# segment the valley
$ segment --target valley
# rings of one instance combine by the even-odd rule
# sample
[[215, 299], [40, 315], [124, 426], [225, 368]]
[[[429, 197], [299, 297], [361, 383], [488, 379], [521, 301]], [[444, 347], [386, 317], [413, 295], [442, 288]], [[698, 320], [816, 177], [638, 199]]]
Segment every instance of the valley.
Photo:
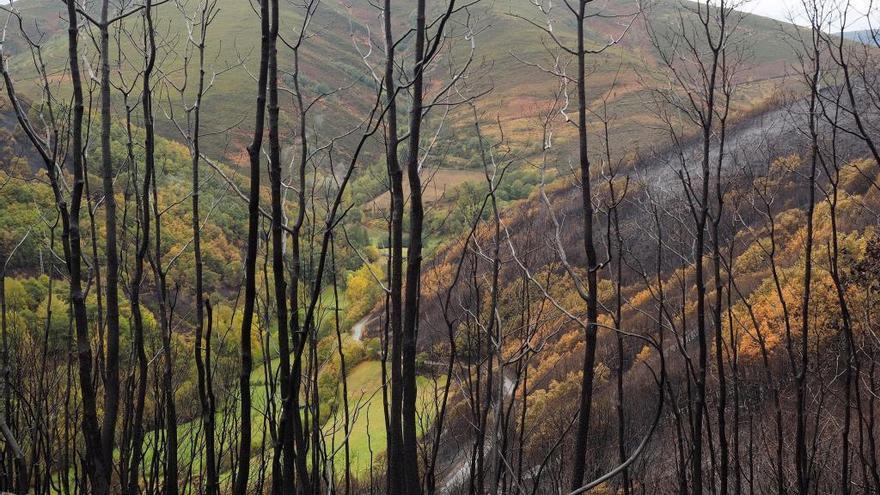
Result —
[[0, 49], [0, 492], [20, 494], [423, 494], [873, 493], [880, 489], [876, 424], [880, 264], [880, 43], [873, 27], [880, 5], [824, 0], [803, 0], [798, 25], [749, 14], [728, 0], [478, 0], [472, 1], [210, 0], [82, 1], [15, 0], [0, 7], [5, 20]]

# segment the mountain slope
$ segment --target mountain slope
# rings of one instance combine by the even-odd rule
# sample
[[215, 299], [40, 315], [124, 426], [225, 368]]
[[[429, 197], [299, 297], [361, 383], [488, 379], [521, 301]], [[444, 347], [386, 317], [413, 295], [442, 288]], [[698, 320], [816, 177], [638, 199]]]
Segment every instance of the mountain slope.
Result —
[[[479, 99], [479, 106], [488, 121], [500, 120], [508, 137], [524, 146], [535, 147], [535, 119], [550, 106], [559, 90], [559, 79], [540, 69], [553, 67], [554, 45], [536, 26], [547, 25], [547, 16], [525, 0], [499, 0], [477, 4], [453, 27], [435, 68], [428, 74], [435, 93], [449, 78], [446, 64], [463, 66], [473, 44], [473, 57], [465, 90], [474, 95], [489, 92]], [[319, 5], [301, 56], [301, 75], [306, 101], [323, 92], [339, 91], [317, 104], [310, 132], [324, 141], [348, 131], [369, 112], [376, 88], [367, 66], [382, 67], [380, 12], [365, 0], [351, 2], [329, 0]], [[207, 70], [213, 85], [202, 103], [207, 149], [211, 155], [241, 159], [251, 125], [255, 93], [253, 74], [259, 40], [257, 15], [246, 1], [220, 0], [215, 21], [210, 25]], [[614, 117], [611, 130], [632, 150], [655, 143], [658, 137], [648, 129], [653, 121], [645, 102], [651, 98], [645, 87], [656, 72], [657, 59], [644, 27], [648, 19], [660, 37], [674, 28], [680, 2], [676, 0], [662, 0], [649, 5], [619, 44], [589, 58], [591, 110], [598, 112], [607, 94], [610, 115]], [[745, 14], [740, 26], [748, 61], [741, 76], [742, 88], [736, 110], [746, 111], [770, 91], [767, 80], [778, 77], [795, 57], [777, 21]], [[46, 64], [56, 83], [63, 86], [66, 54], [62, 5], [48, 0], [28, 0], [16, 3], [32, 36], [41, 36]], [[187, 47], [183, 16], [173, 2], [157, 7], [155, 15], [160, 37], [160, 68], [167, 81], [181, 86]], [[599, 49], [610, 39], [619, 37], [637, 7], [633, 0], [610, 3], [606, 12], [614, 15], [594, 18], [587, 25], [590, 49]], [[14, 31], [10, 30], [10, 45], [20, 53], [12, 60], [11, 71], [19, 82], [19, 93], [38, 98], [31, 57]], [[114, 69], [131, 81], [141, 65], [135, 43], [141, 20], [132, 15], [123, 24], [133, 38], [122, 36], [122, 57], [114, 61]], [[469, 159], [461, 140], [473, 141], [466, 109], [458, 109], [450, 135], [458, 129], [449, 154]], [[302, 21], [302, 13], [287, 2], [281, 2], [283, 35], [290, 44]], [[282, 137], [288, 146], [295, 145], [294, 101], [290, 93], [284, 93], [281, 102], [286, 131]], [[559, 5], [551, 13], [558, 39], [564, 43], [571, 41], [574, 27]], [[408, 31], [413, 5], [400, 2], [394, 14], [396, 36]], [[280, 47], [281, 81], [289, 86], [293, 62], [292, 51], [284, 45]], [[402, 64], [409, 65], [411, 39], [405, 38], [396, 51]], [[169, 138], [180, 139], [177, 129], [159, 116], [160, 131]], [[556, 138], [562, 143], [571, 138], [573, 129], [569, 126], [558, 129]], [[177, 96], [169, 90], [162, 99], [175, 105]], [[97, 57], [91, 45], [87, 60], [95, 67]], [[115, 102], [117, 112], [121, 112], [121, 102]], [[196, 69], [190, 61], [190, 74]]]

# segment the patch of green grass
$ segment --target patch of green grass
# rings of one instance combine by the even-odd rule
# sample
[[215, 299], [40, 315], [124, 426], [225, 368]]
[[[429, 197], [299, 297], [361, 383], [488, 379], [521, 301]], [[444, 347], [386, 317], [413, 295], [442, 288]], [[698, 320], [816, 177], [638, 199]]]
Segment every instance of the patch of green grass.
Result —
[[[349, 435], [350, 458], [352, 472], [355, 477], [362, 477], [368, 473], [371, 465], [386, 449], [387, 441], [383, 409], [381, 363], [377, 361], [367, 361], [358, 365], [348, 373], [349, 410], [351, 423]], [[417, 419], [420, 434], [424, 434], [430, 428], [436, 415], [433, 398], [435, 389], [435, 380], [425, 376], [418, 376], [417, 381], [419, 414]], [[335, 472], [340, 475], [344, 472], [344, 451], [342, 447], [344, 414], [339, 410], [329, 419], [324, 431], [328, 438], [328, 445], [332, 444], [339, 447], [334, 459]], [[438, 386], [443, 386], [443, 380], [439, 380]], [[340, 397], [339, 404], [343, 403]]]
[[[352, 473], [354, 477], [365, 477], [369, 472], [370, 466], [385, 453], [387, 442], [383, 409], [381, 363], [375, 360], [362, 362], [348, 372], [349, 409], [350, 415], [349, 448]], [[261, 453], [264, 432], [267, 437], [265, 414], [269, 399], [265, 384], [264, 363], [256, 363], [251, 378], [253, 456], [251, 460], [255, 469], [261, 455], [271, 456], [271, 452]], [[178, 460], [182, 470], [192, 463], [194, 471], [199, 472], [202, 460], [202, 448], [193, 449], [192, 440], [203, 441], [201, 419], [178, 424]], [[343, 423], [345, 417], [340, 409], [332, 413], [323, 428], [326, 445], [336, 453], [333, 457], [334, 469], [338, 476], [342, 476], [345, 468]], [[436, 415], [433, 398], [436, 386], [442, 387], [443, 381], [436, 382], [427, 376], [418, 376], [417, 381], [419, 414], [418, 418], [420, 435], [430, 428]], [[148, 432], [145, 436], [143, 465], [150, 465], [157, 452], [164, 447], [164, 433], [160, 430]], [[223, 416], [239, 414], [237, 399], [225, 411], [217, 413], [216, 425], [223, 425]], [[276, 358], [271, 361], [272, 370], [276, 370], [280, 359]], [[222, 473], [222, 479], [231, 480], [231, 473], [226, 471]], [[342, 405], [342, 388], [340, 384], [338, 405]], [[276, 398], [276, 405], [280, 414], [280, 403]]]

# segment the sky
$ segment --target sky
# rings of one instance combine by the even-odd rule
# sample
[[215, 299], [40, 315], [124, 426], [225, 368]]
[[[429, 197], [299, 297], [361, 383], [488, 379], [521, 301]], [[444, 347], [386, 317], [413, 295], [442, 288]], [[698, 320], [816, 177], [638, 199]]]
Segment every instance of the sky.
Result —
[[[793, 21], [798, 24], [808, 24], [807, 20], [800, 12], [804, 9], [800, 0], [748, 0], [741, 10], [783, 21]], [[866, 16], [871, 0], [850, 0], [851, 9], [847, 21], [847, 31], [869, 29], [868, 19]], [[880, 0], [874, 0], [874, 13], [872, 17], [873, 25], [875, 29], [880, 25]], [[846, 0], [828, 0], [827, 3], [831, 6], [836, 4], [842, 6], [846, 5]], [[839, 29], [839, 20], [833, 21], [834, 29]]]

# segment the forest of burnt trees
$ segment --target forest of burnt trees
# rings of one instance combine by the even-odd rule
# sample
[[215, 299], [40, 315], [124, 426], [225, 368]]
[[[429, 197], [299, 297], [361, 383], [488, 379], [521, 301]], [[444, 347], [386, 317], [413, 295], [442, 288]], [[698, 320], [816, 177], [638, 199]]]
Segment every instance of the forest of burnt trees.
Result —
[[[22, 0], [1, 4], [0, 204], [0, 491], [21, 494], [311, 494], [600, 493], [633, 494], [880, 493], [880, 230], [880, 30], [875, 24], [880, 5], [839, 0], [799, 0], [789, 24], [760, 25], [733, 0], [511, 0], [503, 9], [490, 0], [399, 1], [269, 0], [199, 0], [63, 0], [57, 6]], [[444, 201], [427, 193], [439, 169], [459, 159], [476, 177]], [[506, 89], [521, 83], [533, 93], [516, 121], [495, 114]], [[491, 25], [502, 20], [537, 50], [526, 54], [496, 45]], [[231, 21], [252, 37], [254, 50], [223, 35], [230, 23], [221, 13], [235, 7], [245, 14]], [[350, 59], [326, 57], [329, 45], [345, 43]], [[873, 26], [854, 37], [845, 30], [856, 17]], [[758, 64], [770, 38], [780, 55]], [[503, 64], [488, 60], [487, 46], [506, 57]]]

